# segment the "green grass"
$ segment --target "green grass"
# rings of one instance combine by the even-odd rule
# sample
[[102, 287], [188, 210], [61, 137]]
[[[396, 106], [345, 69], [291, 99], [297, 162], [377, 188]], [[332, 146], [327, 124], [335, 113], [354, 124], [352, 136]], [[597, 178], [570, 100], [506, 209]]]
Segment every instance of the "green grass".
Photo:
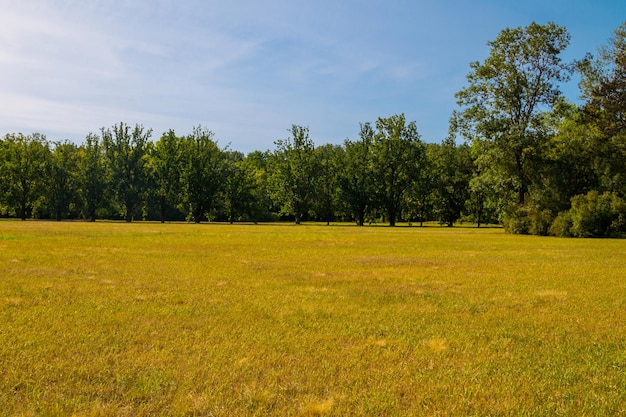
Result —
[[1, 221], [0, 226], [0, 415], [154, 416], [425, 415], [622, 415], [626, 413], [626, 240], [580, 240], [507, 235], [500, 229], [261, 225], [224, 225], [19, 222]]

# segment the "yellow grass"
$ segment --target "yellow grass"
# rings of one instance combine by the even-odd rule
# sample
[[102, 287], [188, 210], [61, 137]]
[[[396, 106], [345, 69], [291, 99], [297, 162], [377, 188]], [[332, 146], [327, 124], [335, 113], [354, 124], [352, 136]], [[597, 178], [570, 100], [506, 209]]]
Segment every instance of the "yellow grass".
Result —
[[22, 222], [0, 221], [0, 415], [95, 416], [401, 415], [626, 415], [626, 240], [580, 240], [506, 235], [499, 229], [396, 228], [339, 226], [146, 224]]

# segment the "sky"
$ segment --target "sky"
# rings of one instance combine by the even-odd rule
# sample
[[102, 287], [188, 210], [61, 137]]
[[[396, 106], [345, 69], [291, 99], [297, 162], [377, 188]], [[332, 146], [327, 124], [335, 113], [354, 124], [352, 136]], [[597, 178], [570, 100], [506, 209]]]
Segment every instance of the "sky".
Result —
[[[567, 27], [572, 39], [562, 58], [566, 61], [582, 58], [608, 43], [614, 30], [626, 20], [626, 0], [451, 0], [445, 1], [391, 0], [0, 0], [0, 134], [40, 132], [51, 141], [67, 140], [82, 144], [87, 134], [123, 122], [153, 130], [153, 141], [172, 128], [181, 137], [200, 124], [212, 131], [220, 146], [247, 153], [256, 150], [274, 150], [276, 140], [288, 138], [292, 124], [309, 127], [311, 139], [318, 145], [358, 139], [359, 124], [402, 113], [416, 124], [424, 142], [439, 142], [447, 136], [449, 118], [457, 106], [454, 94], [465, 87], [470, 62], [484, 60], [489, 54], [488, 42], [495, 39], [502, 29], [552, 22]], [[562, 88], [567, 98], [576, 102], [579, 90], [575, 78]]]

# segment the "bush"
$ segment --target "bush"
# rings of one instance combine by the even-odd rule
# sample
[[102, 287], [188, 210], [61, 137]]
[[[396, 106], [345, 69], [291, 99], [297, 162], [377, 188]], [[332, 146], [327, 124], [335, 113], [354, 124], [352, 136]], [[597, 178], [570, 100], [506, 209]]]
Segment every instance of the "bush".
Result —
[[542, 209], [538, 206], [532, 203], [527, 205], [517, 207], [507, 213], [504, 217], [503, 222], [505, 230], [509, 233], [518, 234], [547, 235], [553, 218], [552, 213], [546, 209]]
[[594, 190], [584, 195], [579, 195], [572, 198], [571, 203], [572, 205], [570, 210], [559, 214], [550, 229], [550, 234], [558, 236], [591, 237], [607, 237], [617, 235], [626, 232], [626, 202], [615, 193], [606, 192], [601, 194]]
[[549, 234], [553, 236], [564, 237], [572, 237], [572, 220], [570, 211], [566, 211], [560, 213], [554, 220], [552, 224], [549, 229]]

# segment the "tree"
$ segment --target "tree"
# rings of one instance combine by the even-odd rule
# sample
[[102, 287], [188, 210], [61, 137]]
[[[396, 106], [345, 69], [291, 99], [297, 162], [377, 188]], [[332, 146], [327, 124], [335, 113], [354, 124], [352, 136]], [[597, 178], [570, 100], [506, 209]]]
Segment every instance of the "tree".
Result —
[[503, 177], [507, 179], [509, 186], [517, 196], [517, 205], [523, 205], [531, 180], [532, 161], [544, 138], [539, 130], [541, 113], [555, 104], [561, 95], [557, 83], [567, 80], [571, 72], [571, 65], [564, 64], [559, 56], [569, 43], [570, 37], [565, 28], [552, 23], [545, 25], [533, 23], [526, 28], [504, 29], [495, 40], [488, 43], [491, 49], [489, 57], [482, 63], [474, 62], [470, 64], [471, 70], [467, 78], [470, 85], [456, 94], [461, 111], [454, 114], [452, 124], [453, 131], [457, 131], [473, 142], [485, 142], [484, 150], [490, 154], [490, 161]]
[[412, 183], [405, 196], [403, 204], [403, 213], [410, 222], [415, 220], [419, 222], [422, 228], [425, 221], [434, 218], [435, 191], [438, 180], [434, 162], [435, 161], [434, 154], [440, 145], [432, 143], [424, 145], [422, 154], [420, 159], [415, 162], [419, 165], [419, 172], [416, 180]]
[[251, 216], [253, 221], [272, 220], [276, 219], [274, 213], [280, 210], [274, 206], [270, 189], [268, 167], [273, 156], [268, 149], [267, 151], [255, 151], [247, 154], [244, 161], [245, 169], [251, 172], [253, 184], [252, 192], [254, 200]]
[[582, 95], [586, 100], [583, 110], [587, 117], [586, 122], [596, 128], [599, 133], [596, 143], [602, 162], [600, 167], [602, 184], [605, 189], [612, 192], [617, 192], [622, 196], [626, 195], [626, 166], [624, 162], [626, 158], [626, 21], [615, 31], [610, 44], [600, 49], [598, 58], [589, 56], [578, 64], [582, 76], [581, 85]]
[[465, 208], [465, 203], [468, 198], [469, 184], [472, 172], [472, 161], [469, 147], [465, 144], [457, 146], [452, 138], [448, 138], [439, 146], [431, 148], [433, 151], [431, 155], [433, 169], [435, 176], [434, 182], [435, 208], [435, 212], [440, 223], [445, 224], [450, 228], [459, 219]]
[[79, 192], [82, 203], [83, 216], [92, 222], [96, 221], [97, 214], [97, 210], [108, 204], [109, 198], [111, 193], [110, 186], [110, 170], [107, 163], [103, 145], [99, 136], [93, 133], [89, 133], [84, 144], [79, 148], [78, 157], [78, 172]]
[[224, 177], [224, 158], [223, 151], [218, 147], [217, 142], [213, 139], [214, 133], [206, 128], [198, 126], [193, 129], [193, 133], [185, 137], [180, 144], [182, 201], [184, 208], [187, 212], [188, 218], [198, 224], [205, 218], [209, 218], [209, 213], [216, 205], [216, 198], [221, 190]]
[[102, 142], [108, 164], [111, 170], [111, 179], [117, 203], [123, 207], [124, 217], [127, 222], [132, 222], [137, 209], [145, 198], [148, 187], [148, 178], [146, 166], [148, 157], [149, 139], [152, 133], [151, 129], [146, 130], [140, 125], [135, 125], [131, 132], [130, 126], [122, 122], [118, 125], [114, 125], [111, 129], [102, 128]]
[[316, 174], [315, 167], [314, 142], [310, 139], [308, 127], [292, 125], [290, 138], [276, 141], [276, 149], [270, 161], [270, 180], [273, 198], [280, 204], [282, 213], [286, 215], [294, 215], [296, 224], [300, 224], [303, 218], [309, 212], [314, 191], [314, 178]]
[[314, 179], [314, 195], [312, 201], [312, 211], [318, 219], [324, 221], [329, 225], [334, 218], [338, 204], [338, 179], [343, 151], [342, 147], [337, 145], [328, 144], [315, 148], [315, 166], [318, 173]]
[[245, 159], [243, 153], [232, 151], [225, 154], [225, 163], [223, 195], [223, 202], [228, 221], [232, 224], [236, 221], [246, 217], [250, 218], [254, 218], [257, 211], [256, 206], [258, 203], [255, 191], [258, 184], [255, 177], [256, 171], [254, 166], [250, 161]]
[[405, 194], [419, 178], [419, 174], [422, 167], [419, 162], [423, 157], [424, 150], [414, 121], [406, 124], [404, 113], [386, 118], [379, 118], [376, 123], [376, 132], [373, 138], [372, 148], [373, 152], [373, 167], [377, 184], [377, 194], [380, 207], [385, 211], [390, 226], [395, 226], [398, 217], [401, 213], [401, 209]]
[[370, 123], [361, 124], [359, 134], [360, 140], [354, 142], [347, 139], [344, 143], [344, 149], [343, 158], [341, 162], [342, 168], [339, 174], [339, 182], [341, 199], [347, 207], [347, 209], [360, 227], [364, 225], [366, 213], [375, 205], [374, 201], [375, 197], [375, 180], [373, 174], [373, 159], [372, 148], [375, 133]]
[[68, 216], [70, 211], [70, 205], [77, 203], [79, 198], [78, 195], [79, 191], [78, 160], [79, 155], [77, 146], [73, 143], [66, 141], [62, 142], [55, 142], [51, 155], [49, 171], [50, 174], [47, 186], [49, 195], [50, 203], [54, 218], [59, 222], [64, 216]]
[[19, 134], [7, 134], [2, 142], [1, 156], [2, 162], [2, 183], [4, 202], [23, 221], [32, 214], [33, 208], [37, 201], [45, 195], [45, 187], [48, 176], [50, 153], [49, 145], [44, 135], [37, 133], [26, 136]]
[[181, 158], [180, 148], [182, 139], [177, 136], [173, 130], [169, 130], [156, 142], [149, 160], [149, 165], [154, 184], [154, 192], [157, 199], [159, 210], [159, 217], [162, 224], [166, 221], [168, 210], [176, 206], [178, 198], [180, 194]]
[[587, 101], [583, 109], [594, 118], [596, 122], [609, 137], [626, 131], [626, 23], [625, 21], [615, 32], [609, 44], [600, 48], [598, 59], [590, 55], [578, 63], [582, 77], [580, 85], [583, 96]]

